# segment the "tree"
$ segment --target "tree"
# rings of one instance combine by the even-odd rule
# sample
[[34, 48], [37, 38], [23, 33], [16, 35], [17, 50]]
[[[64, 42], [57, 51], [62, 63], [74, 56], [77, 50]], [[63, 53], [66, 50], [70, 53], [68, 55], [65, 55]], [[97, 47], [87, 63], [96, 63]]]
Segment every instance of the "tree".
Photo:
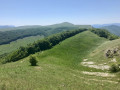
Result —
[[35, 57], [31, 56], [29, 60], [29, 61], [31, 64], [31, 66], [37, 66], [37, 62], [38, 62]]

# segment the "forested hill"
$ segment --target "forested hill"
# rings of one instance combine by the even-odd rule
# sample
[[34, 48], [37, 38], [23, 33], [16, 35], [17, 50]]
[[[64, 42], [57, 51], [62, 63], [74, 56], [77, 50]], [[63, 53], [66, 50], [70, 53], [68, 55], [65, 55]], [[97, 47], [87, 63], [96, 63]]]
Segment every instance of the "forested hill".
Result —
[[15, 41], [15, 40], [19, 39], [30, 36], [42, 35], [46, 36], [46, 33], [43, 31], [48, 29], [28, 29], [30, 30], [24, 29], [26, 30], [22, 29], [24, 30], [17, 30], [2, 32], [0, 32], [0, 45], [3, 44], [7, 44], [11, 42], [11, 41]]
[[5, 28], [0, 28], [0, 31], [8, 31], [17, 30], [28, 29], [35, 28], [33, 29], [38, 28], [44, 27], [47, 28], [54, 28], [67, 27], [74, 27], [83, 28], [87, 28], [87, 29], [91, 28], [91, 25], [75, 25], [71, 23], [67, 22], [62, 22], [64, 23], [60, 23], [51, 25], [44, 25], [46, 26], [38, 25], [28, 25], [15, 27]]
[[20, 39], [26, 37], [40, 35], [44, 35], [45, 37], [50, 35], [53, 34], [58, 33], [64, 31], [76, 29], [83, 28], [91, 28], [91, 26], [89, 25], [76, 25], [65, 22], [66, 23], [54, 24], [56, 25], [42, 26], [23, 26], [16, 28], [10, 29], [7, 31], [0, 31], [0, 45], [5, 44], [7, 44], [11, 42], [12, 41], [16, 41], [14, 40]]
[[106, 29], [107, 30], [111, 33], [116, 34], [114, 35], [120, 36], [120, 23], [115, 23], [111, 24], [106, 24], [101, 25], [99, 24], [93, 25], [91, 26], [95, 28]]
[[89, 29], [91, 30], [85, 29], [79, 29], [75, 30], [67, 31], [61, 33], [55, 34], [46, 38], [42, 40], [40, 40], [31, 44], [26, 47], [21, 47], [17, 50], [7, 55], [4, 61], [6, 61], [3, 63], [14, 61], [12, 62], [17, 61], [21, 59], [30, 55], [31, 54], [33, 54], [37, 52], [49, 49], [58, 44], [62, 41], [79, 33], [86, 31], [90, 31], [96, 34], [101, 37], [103, 37], [107, 39], [112, 40], [117, 39], [118, 37], [114, 35], [103, 29]]
[[111, 26], [105, 26], [100, 28], [105, 29], [114, 34], [118, 36], [120, 36], [120, 26], [114, 25], [109, 25]]
[[18, 60], [28, 56], [31, 54], [33, 54], [40, 51], [46, 50], [51, 48], [62, 41], [79, 33], [85, 31], [87, 31], [87, 29], [79, 29], [77, 30], [67, 31], [53, 35], [42, 40], [39, 40], [39, 41], [27, 46], [28, 47], [20, 47], [18, 50], [11, 53], [7, 56], [6, 55], [5, 63], [8, 62], [14, 61], [12, 62], [17, 61], [18, 61]]

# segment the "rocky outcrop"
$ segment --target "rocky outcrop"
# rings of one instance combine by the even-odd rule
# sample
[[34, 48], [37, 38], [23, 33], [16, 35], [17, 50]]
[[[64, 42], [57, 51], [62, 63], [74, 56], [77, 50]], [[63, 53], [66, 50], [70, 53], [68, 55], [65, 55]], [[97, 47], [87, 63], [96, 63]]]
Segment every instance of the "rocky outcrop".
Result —
[[109, 49], [107, 50], [105, 54], [107, 56], [105, 57], [112, 58], [115, 56], [119, 56], [120, 54], [120, 48], [119, 47], [115, 47], [117, 48]]

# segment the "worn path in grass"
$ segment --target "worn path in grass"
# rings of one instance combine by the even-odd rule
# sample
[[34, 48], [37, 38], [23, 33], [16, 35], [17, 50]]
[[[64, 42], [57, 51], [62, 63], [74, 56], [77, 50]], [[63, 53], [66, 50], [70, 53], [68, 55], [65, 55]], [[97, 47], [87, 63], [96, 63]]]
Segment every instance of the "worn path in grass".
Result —
[[[120, 89], [120, 86], [118, 82], [118, 78], [114, 77], [104, 77], [95, 75], [93, 72], [102, 73], [102, 74], [106, 72], [106, 71], [100, 69], [96, 69], [88, 67], [81, 65], [81, 63], [84, 59], [90, 55], [92, 51], [93, 51], [99, 46], [103, 43], [107, 41], [106, 39], [98, 37], [98, 36], [88, 31], [86, 31], [69, 38], [52, 48], [52, 49], [40, 52], [32, 55], [36, 57], [39, 62], [38, 61], [38, 66], [34, 67], [29, 65], [29, 57], [23, 59], [19, 61], [13, 63], [9, 63], [0, 66], [0, 89], [16, 90], [81, 90], [79, 89], [86, 90], [116, 90]], [[88, 72], [92, 72], [90, 73], [88, 75]]]

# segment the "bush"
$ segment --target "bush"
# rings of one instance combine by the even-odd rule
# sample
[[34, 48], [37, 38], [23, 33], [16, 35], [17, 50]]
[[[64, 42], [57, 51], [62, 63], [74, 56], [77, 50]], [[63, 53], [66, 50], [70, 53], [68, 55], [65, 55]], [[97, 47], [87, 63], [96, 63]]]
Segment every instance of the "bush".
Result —
[[37, 66], [37, 62], [38, 62], [35, 57], [31, 56], [29, 60], [29, 61], [31, 64], [31, 66]]
[[120, 70], [120, 64], [117, 65], [113, 64], [110, 69], [110, 71], [116, 73], [114, 72], [119, 72]]

